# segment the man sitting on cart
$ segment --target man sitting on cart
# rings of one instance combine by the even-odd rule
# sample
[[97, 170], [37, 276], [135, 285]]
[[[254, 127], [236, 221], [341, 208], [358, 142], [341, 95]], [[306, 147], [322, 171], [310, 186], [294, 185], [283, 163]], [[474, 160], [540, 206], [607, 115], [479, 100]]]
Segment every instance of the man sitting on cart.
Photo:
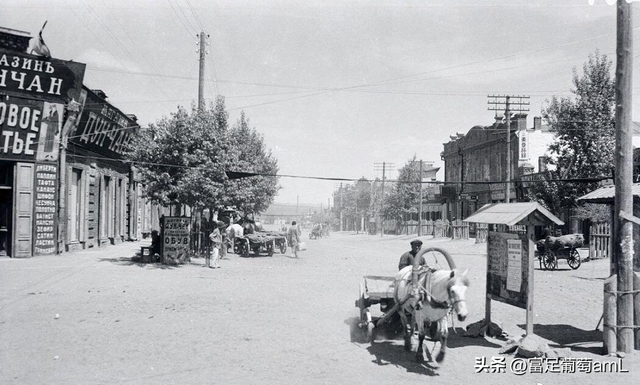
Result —
[[[411, 276], [412, 286], [412, 297], [417, 300], [419, 300], [419, 293], [418, 284], [419, 276], [426, 266], [426, 262], [425, 258], [421, 255], [418, 260], [415, 259], [422, 246], [422, 241], [418, 240], [414, 240], [410, 242], [411, 250], [403, 254], [402, 255], [399, 262], [398, 269], [401, 270], [408, 266], [412, 266], [412, 272]], [[422, 307], [420, 303], [418, 303], [418, 307]]]
[[[422, 245], [422, 241], [418, 240], [414, 240], [410, 242], [411, 247], [411, 251], [406, 252], [401, 256], [399, 261], [398, 270], [402, 270], [404, 268], [408, 266], [413, 266], [415, 257], [420, 250]], [[426, 263], [424, 257], [420, 256], [420, 265], [425, 267]]]

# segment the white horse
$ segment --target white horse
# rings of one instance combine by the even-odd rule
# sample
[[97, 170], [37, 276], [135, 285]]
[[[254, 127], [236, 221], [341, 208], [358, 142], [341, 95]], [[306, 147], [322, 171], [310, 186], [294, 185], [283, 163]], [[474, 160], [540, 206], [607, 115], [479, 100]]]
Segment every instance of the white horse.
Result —
[[[419, 277], [420, 300], [412, 298], [406, 301], [398, 311], [404, 326], [405, 336], [405, 350], [411, 350], [411, 337], [416, 326], [419, 334], [419, 343], [415, 359], [419, 362], [424, 361], [423, 350], [423, 342], [426, 336], [432, 341], [441, 343], [440, 350], [436, 358], [436, 363], [441, 363], [445, 357], [448, 332], [447, 316], [450, 312], [455, 311], [459, 320], [463, 322], [468, 313], [465, 297], [469, 281], [466, 275], [468, 270], [460, 274], [457, 269], [451, 270], [435, 270], [426, 268]], [[394, 296], [397, 304], [414, 289], [411, 282], [412, 266], [408, 266], [397, 272]], [[432, 361], [431, 355], [427, 348], [428, 361]]]
[[226, 232], [227, 238], [229, 243], [228, 244], [231, 248], [231, 250], [234, 250], [234, 242], [236, 237], [242, 237], [244, 234], [244, 230], [242, 226], [238, 224], [231, 224], [231, 225], [227, 227]]

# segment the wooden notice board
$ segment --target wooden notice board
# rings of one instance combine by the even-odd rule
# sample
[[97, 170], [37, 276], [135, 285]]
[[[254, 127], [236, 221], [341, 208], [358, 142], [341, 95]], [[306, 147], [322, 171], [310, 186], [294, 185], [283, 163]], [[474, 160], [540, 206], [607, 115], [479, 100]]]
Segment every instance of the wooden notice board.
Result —
[[487, 251], [487, 282], [486, 292], [488, 298], [509, 304], [527, 310], [528, 296], [530, 288], [529, 277], [529, 241], [526, 234], [519, 234], [495, 232], [489, 232]]

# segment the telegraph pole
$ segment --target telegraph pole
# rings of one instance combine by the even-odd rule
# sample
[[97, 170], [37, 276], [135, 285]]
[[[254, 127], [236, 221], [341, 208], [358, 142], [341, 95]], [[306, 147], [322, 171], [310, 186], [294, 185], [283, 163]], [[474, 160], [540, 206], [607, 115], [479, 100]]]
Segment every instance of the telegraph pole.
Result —
[[391, 168], [395, 167], [395, 163], [383, 162], [381, 163], [374, 163], [374, 171], [378, 171], [382, 170], [382, 181], [381, 192], [380, 207], [378, 215], [378, 221], [380, 226], [381, 236], [382, 237], [384, 233], [382, 217], [382, 213], [384, 205], [384, 189], [386, 174], [386, 168], [392, 169]]
[[[506, 131], [507, 135], [506, 142], [507, 146], [506, 157], [505, 197], [505, 203], [509, 203], [511, 195], [511, 172], [512, 168], [511, 155], [511, 124], [510, 120], [511, 112], [524, 112], [529, 111], [529, 107], [522, 107], [529, 105], [529, 96], [515, 95], [488, 95], [489, 100], [488, 104], [494, 106], [488, 108], [488, 110], [497, 111], [504, 111], [506, 122]], [[512, 102], [511, 98], [518, 100]], [[526, 98], [526, 102], [522, 100]]]
[[340, 231], [343, 231], [343, 206], [344, 208], [343, 199], [343, 190], [342, 183], [340, 183]]
[[[616, 129], [615, 160], [615, 208], [613, 232], [614, 237], [613, 242], [614, 254], [616, 261], [617, 286], [616, 299], [617, 311], [615, 332], [617, 336], [616, 340], [617, 352], [629, 354], [634, 352], [634, 294], [633, 245], [633, 224], [629, 219], [633, 219], [633, 203], [632, 180], [633, 165], [632, 152], [632, 72], [633, 68], [632, 41], [632, 7], [630, 3], [624, 0], [618, 0], [617, 5], [617, 40], [616, 81], [615, 85], [616, 103], [615, 125]], [[636, 299], [636, 306], [640, 303]], [[636, 314], [640, 313], [636, 308]]]
[[199, 35], [199, 49], [195, 52], [199, 52], [199, 72], [198, 95], [198, 109], [202, 111], [205, 107], [204, 94], [205, 63], [205, 55], [208, 53], [205, 46], [209, 44], [205, 40], [210, 36], [205, 34], [203, 29]]
[[419, 206], [418, 227], [418, 231], [417, 233], [418, 237], [421, 236], [421, 224], [423, 205], [422, 199], [423, 189], [422, 177], [423, 173], [423, 161], [421, 158], [419, 168], [419, 183], [420, 181], [419, 190]]

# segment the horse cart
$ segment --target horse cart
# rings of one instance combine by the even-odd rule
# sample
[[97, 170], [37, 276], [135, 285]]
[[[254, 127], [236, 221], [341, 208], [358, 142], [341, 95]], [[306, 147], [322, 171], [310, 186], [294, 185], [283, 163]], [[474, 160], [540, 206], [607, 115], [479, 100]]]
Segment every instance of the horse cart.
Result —
[[280, 234], [270, 233], [254, 233], [236, 237], [234, 241], [234, 253], [235, 253], [243, 257], [249, 257], [251, 253], [255, 256], [265, 255], [270, 257], [274, 255], [275, 250], [278, 249], [283, 255], [287, 249], [287, 244], [286, 237]]
[[541, 269], [550, 270], [555, 270], [558, 266], [558, 260], [562, 259], [566, 260], [570, 268], [575, 270], [579, 268], [581, 264], [581, 258], [577, 248], [582, 247], [584, 243], [584, 238], [582, 234], [570, 234], [558, 237], [548, 237], [544, 240], [538, 241], [536, 245], [537, 253]]
[[309, 234], [309, 238], [312, 239], [317, 239], [322, 238], [322, 228], [319, 226], [314, 226]]
[[[359, 309], [359, 320], [356, 331], [361, 333], [354, 338], [372, 344], [376, 338], [384, 338], [394, 339], [404, 335], [406, 351], [411, 349], [411, 339], [416, 321], [412, 318], [414, 313], [410, 313], [403, 306], [413, 295], [409, 292], [400, 299], [396, 300], [396, 290], [407, 283], [394, 276], [380, 276], [366, 275], [359, 286], [359, 295], [354, 305]], [[441, 352], [438, 357], [440, 362], [444, 357], [444, 352], [446, 348], [447, 322], [443, 318], [454, 310], [455, 303], [464, 302], [464, 298], [456, 299], [449, 297], [441, 302], [427, 296], [425, 300], [425, 308], [431, 306], [442, 307], [442, 318], [437, 318], [421, 326], [417, 324], [419, 332], [419, 344], [417, 353], [418, 361], [422, 361], [422, 341], [426, 338], [431, 341], [441, 342]], [[441, 282], [446, 293], [452, 285], [449, 280], [453, 280], [455, 264], [448, 252], [435, 246], [420, 250], [418, 254], [424, 257], [428, 266], [427, 270], [445, 272], [451, 274], [451, 279]], [[437, 283], [426, 283], [426, 279], [420, 279], [420, 291], [429, 294], [434, 293], [439, 290], [434, 287]], [[372, 310], [372, 305], [379, 305], [379, 311]]]

